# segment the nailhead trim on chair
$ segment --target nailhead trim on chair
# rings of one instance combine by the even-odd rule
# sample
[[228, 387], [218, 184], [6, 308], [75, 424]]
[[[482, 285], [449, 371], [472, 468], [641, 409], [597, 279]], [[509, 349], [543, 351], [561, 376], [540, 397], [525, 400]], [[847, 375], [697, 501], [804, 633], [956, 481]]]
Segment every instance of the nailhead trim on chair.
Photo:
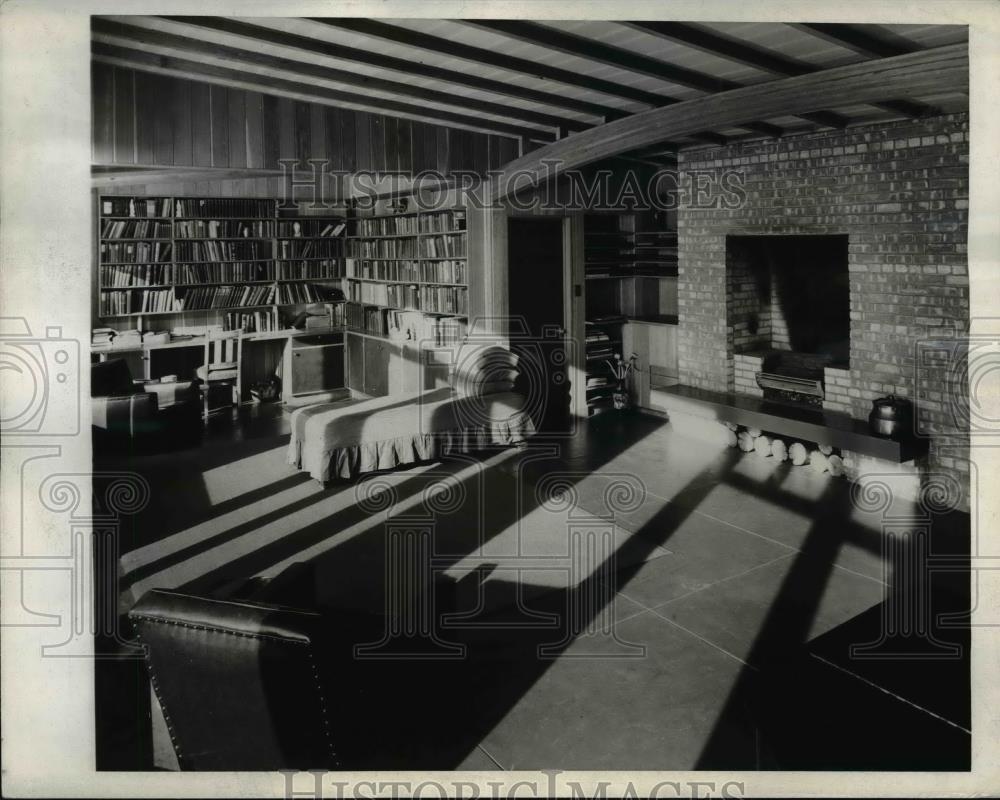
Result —
[[[322, 722], [324, 727], [326, 743], [335, 766], [341, 766], [331, 735], [328, 708], [310, 642], [263, 634], [238, 631], [217, 627], [164, 619], [135, 613], [131, 618], [144, 620], [152, 623], [170, 625], [216, 633], [222, 633], [239, 637], [275, 641], [280, 643], [306, 646], [311, 669], [315, 682], [315, 687], [319, 698]], [[159, 703], [178, 762], [182, 766], [184, 760], [177, 742], [171, 720], [160, 692], [150, 657], [150, 646], [142, 642], [140, 634], [136, 631], [136, 638], [143, 645], [145, 659], [149, 670], [151, 685]]]

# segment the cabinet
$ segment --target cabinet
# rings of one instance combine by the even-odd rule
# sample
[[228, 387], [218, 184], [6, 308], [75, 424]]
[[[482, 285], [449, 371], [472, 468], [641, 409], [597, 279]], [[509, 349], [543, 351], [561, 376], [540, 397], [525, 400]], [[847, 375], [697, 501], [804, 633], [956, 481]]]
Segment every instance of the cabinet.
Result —
[[420, 347], [414, 342], [398, 342], [349, 331], [346, 335], [346, 355], [347, 369], [346, 384], [351, 390], [372, 396], [395, 395], [447, 387], [453, 347]]
[[332, 390], [344, 387], [344, 346], [342, 334], [329, 334], [327, 335], [304, 336], [291, 340], [291, 395], [300, 395]]
[[656, 402], [657, 388], [677, 384], [678, 373], [676, 325], [654, 322], [630, 321], [623, 325], [622, 336], [623, 351], [626, 357], [634, 353], [637, 357], [637, 366], [632, 379], [633, 402], [640, 408], [660, 410]]

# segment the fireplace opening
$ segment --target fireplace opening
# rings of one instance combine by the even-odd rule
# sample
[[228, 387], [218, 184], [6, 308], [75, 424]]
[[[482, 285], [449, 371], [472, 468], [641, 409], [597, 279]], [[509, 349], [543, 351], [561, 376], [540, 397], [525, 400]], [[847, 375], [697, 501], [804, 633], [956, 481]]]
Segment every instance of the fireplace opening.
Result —
[[752, 354], [760, 357], [761, 368], [756, 377], [766, 399], [821, 406], [824, 394], [824, 367], [846, 368], [849, 360], [850, 308], [847, 235], [732, 235], [726, 241], [727, 289], [727, 324], [732, 334], [732, 354]]

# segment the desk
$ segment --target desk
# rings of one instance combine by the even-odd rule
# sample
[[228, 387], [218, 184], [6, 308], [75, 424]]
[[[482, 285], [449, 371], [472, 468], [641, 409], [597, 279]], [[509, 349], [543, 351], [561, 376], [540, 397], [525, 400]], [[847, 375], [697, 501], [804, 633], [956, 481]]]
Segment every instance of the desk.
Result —
[[[328, 337], [332, 340], [323, 343], [332, 353], [338, 353], [343, 364], [343, 327], [327, 327], [302, 330], [294, 329], [264, 332], [245, 333], [240, 336], [240, 349], [242, 365], [241, 384], [238, 388], [242, 402], [250, 399], [249, 390], [252, 385], [277, 373], [282, 376], [282, 400], [286, 402], [298, 395], [343, 388], [343, 371], [341, 368], [339, 385], [317, 386], [314, 380], [306, 383], [310, 391], [295, 390], [295, 370], [292, 361], [292, 342], [303, 337]], [[153, 362], [156, 355], [176, 354], [180, 357], [185, 349], [198, 349], [200, 353], [194, 366], [201, 366], [207, 337], [199, 335], [188, 338], [128, 347], [92, 347], [90, 352], [102, 362], [110, 358], [137, 356], [142, 360], [143, 379], [148, 380], [177, 371], [179, 379], [189, 379], [193, 377], [175, 370], [165, 369], [155, 370]], [[190, 354], [185, 354], [180, 358], [171, 359], [174, 364], [191, 361]], [[336, 381], [337, 373], [333, 370], [326, 373]]]

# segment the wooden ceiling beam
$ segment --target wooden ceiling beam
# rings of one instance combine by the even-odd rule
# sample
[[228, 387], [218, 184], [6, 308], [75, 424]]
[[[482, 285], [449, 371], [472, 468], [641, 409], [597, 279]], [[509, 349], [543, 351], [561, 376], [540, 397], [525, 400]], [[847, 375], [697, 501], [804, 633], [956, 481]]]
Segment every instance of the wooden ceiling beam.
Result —
[[789, 58], [770, 50], [687, 23], [659, 21], [631, 21], [620, 23], [635, 30], [699, 50], [704, 53], [746, 65], [779, 76], [786, 76], [806, 73], [813, 67], [805, 62]]
[[[497, 50], [471, 46], [452, 40], [369, 19], [339, 18], [313, 18], [311, 20], [331, 27], [455, 58], [462, 59], [477, 64], [485, 64], [502, 69], [558, 82], [621, 99], [629, 100], [651, 106], [658, 106], [678, 99], [639, 89], [623, 84], [589, 76], [582, 72], [557, 68], [527, 59], [507, 55]], [[456, 20], [463, 23], [471, 20]], [[619, 111], [619, 116], [627, 113]]]
[[593, 125], [567, 118], [470, 98], [466, 98], [401, 82], [383, 79], [297, 60], [283, 58], [255, 51], [218, 44], [214, 42], [124, 24], [94, 17], [92, 21], [92, 34], [95, 41], [157, 53], [161, 55], [198, 58], [207, 57], [222, 61], [232, 68], [256, 75], [255, 69], [277, 70], [341, 84], [350, 87], [384, 92], [452, 107], [452, 110], [478, 111], [514, 121], [574, 132], [587, 129]]
[[550, 144], [505, 165], [503, 173], [491, 182], [490, 192], [493, 199], [501, 199], [508, 193], [512, 175], [537, 175], [541, 178], [550, 172], [552, 162], [558, 163], [561, 171], [580, 167], [595, 161], [706, 130], [716, 130], [738, 125], [749, 109], [764, 118], [805, 113], [828, 107], [878, 102], [887, 97], [914, 97], [969, 91], [968, 48], [964, 43], [925, 50], [906, 55], [831, 68], [814, 74], [791, 77], [708, 96], [645, 112], [580, 133], [568, 139]]
[[[590, 39], [532, 23], [510, 20], [460, 20], [464, 24], [477, 27], [512, 38], [654, 77], [708, 92], [728, 91], [743, 86], [738, 83], [719, 79], [713, 76], [692, 70], [679, 68], [658, 60], [636, 54], [621, 48], [608, 46]], [[807, 121], [827, 127], [841, 128], [850, 123], [847, 118], [832, 112], [820, 112]], [[782, 136], [782, 129], [769, 123], [756, 121], [746, 121], [739, 126], [770, 137]], [[640, 26], [645, 23], [625, 23]], [[659, 106], [668, 105], [660, 102]]]
[[551, 141], [555, 138], [553, 133], [478, 117], [390, 100], [336, 90], [320, 86], [267, 76], [251, 74], [191, 60], [159, 55], [93, 41], [91, 50], [93, 59], [99, 62], [198, 81], [254, 90], [273, 95], [291, 97], [327, 105], [354, 106], [379, 114], [398, 114], [415, 119], [517, 137], [524, 136]]
[[838, 23], [786, 23], [800, 30], [870, 58], [886, 58], [913, 52], [918, 49], [900, 38], [889, 38], [889, 36], [875, 36], [870, 31], [870, 26], [864, 26]]
[[568, 97], [562, 94], [536, 90], [505, 82], [480, 77], [470, 71], [461, 72], [432, 66], [420, 62], [372, 52], [366, 49], [346, 46], [271, 28], [262, 27], [227, 18], [193, 16], [166, 16], [162, 19], [199, 29], [238, 36], [260, 42], [297, 50], [302, 52], [445, 82], [457, 86], [547, 106], [553, 109], [565, 109], [605, 120], [621, 118], [627, 114], [615, 107]]
[[[628, 27], [699, 50], [706, 53], [777, 75], [787, 77], [814, 73], [822, 69], [818, 66], [796, 59], [789, 58], [768, 49], [740, 41], [690, 24], [658, 21], [639, 21], [623, 23]], [[937, 110], [924, 104], [900, 100], [890, 100], [876, 105], [892, 113], [914, 118], [932, 115]], [[846, 127], [849, 121], [842, 117], [838, 120], [831, 118], [819, 123], [831, 127]], [[915, 48], [901, 50], [895, 47], [893, 52], [880, 57], [885, 57], [913, 52]], [[812, 26], [804, 26], [812, 33]], [[820, 121], [813, 117], [812, 122]]]
[[539, 23], [516, 20], [490, 20], [468, 19], [462, 23], [514, 39], [592, 61], [608, 65], [701, 91], [713, 93], [738, 88], [739, 84], [704, 73], [681, 67], [629, 50], [606, 44], [597, 40], [569, 33]]

